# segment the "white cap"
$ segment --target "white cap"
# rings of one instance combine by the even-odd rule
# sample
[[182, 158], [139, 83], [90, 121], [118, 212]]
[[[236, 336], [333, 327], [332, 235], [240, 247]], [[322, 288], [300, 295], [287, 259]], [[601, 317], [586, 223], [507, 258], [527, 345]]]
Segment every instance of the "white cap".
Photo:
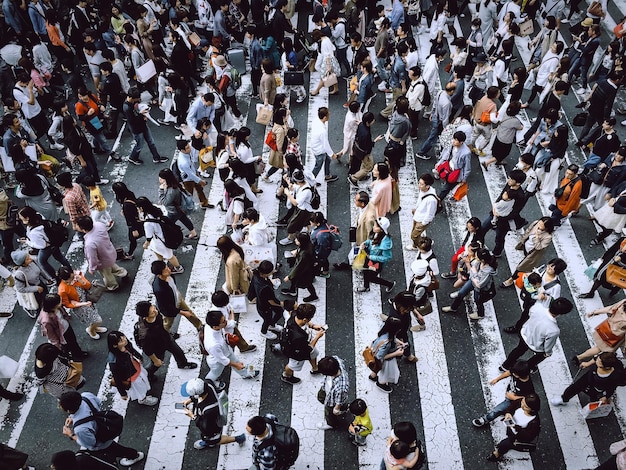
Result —
[[411, 265], [411, 269], [414, 275], [419, 276], [423, 276], [427, 271], [429, 266], [428, 261], [422, 259], [418, 259], [414, 261], [413, 261]]
[[390, 222], [388, 218], [384, 217], [380, 217], [377, 219], [377, 223], [385, 233], [388, 233], [389, 225], [390, 227]]

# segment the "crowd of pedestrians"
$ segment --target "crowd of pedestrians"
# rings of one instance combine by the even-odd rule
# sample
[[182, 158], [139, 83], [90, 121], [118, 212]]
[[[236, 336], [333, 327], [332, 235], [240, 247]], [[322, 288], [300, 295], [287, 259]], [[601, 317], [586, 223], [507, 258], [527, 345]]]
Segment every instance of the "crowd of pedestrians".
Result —
[[[552, 353], [560, 334], [557, 318], [572, 311], [573, 303], [562, 296], [559, 277], [568, 267], [561, 258], [542, 263], [555, 231], [589, 202], [600, 233], [589, 242], [594, 246], [626, 226], [626, 145], [616, 131], [615, 100], [624, 78], [622, 58], [626, 49], [624, 21], [618, 25], [597, 69], [592, 68], [607, 10], [606, 1], [595, 2], [583, 13], [563, 1], [484, 0], [477, 2], [393, 0], [390, 10], [362, 0], [313, 2], [312, 31], [301, 31], [291, 22], [295, 2], [242, 0], [110, 3], [90, 0], [3, 2], [0, 56], [3, 184], [23, 205], [10, 219], [10, 195], [0, 199], [3, 268], [11, 268], [19, 305], [38, 322], [48, 342], [37, 349], [34, 376], [68, 416], [62, 431], [84, 450], [53, 455], [51, 468], [108, 468], [116, 462], [130, 467], [145, 455], [98, 433], [101, 422], [91, 418], [102, 406], [99, 398], [81, 389], [85, 338], [75, 333], [68, 312], [78, 317], [91, 341], [107, 336], [109, 368], [120, 396], [150, 407], [158, 403], [150, 390], [169, 350], [180, 369], [194, 369], [171, 330], [177, 316], [184, 316], [199, 333], [210, 372], [183, 385], [184, 410], [201, 431], [195, 449], [246, 441], [246, 435], [223, 435], [224, 369], [231, 368], [244, 379], [255, 380], [261, 372], [234, 354], [256, 351], [239, 330], [230, 298], [246, 296], [263, 320], [259, 330], [287, 359], [280, 380], [295, 387], [306, 361], [324, 381], [317, 398], [324, 407], [323, 429], [343, 429], [356, 446], [364, 446], [374, 427], [365, 400], [350, 398], [349, 375], [343, 360], [332, 353], [321, 358], [316, 345], [326, 335], [327, 325], [316, 324], [316, 277], [331, 278], [329, 255], [341, 247], [341, 236], [320, 210], [319, 186], [339, 180], [330, 168], [345, 156], [349, 167], [348, 186], [358, 186], [355, 201], [358, 214], [348, 260], [332, 266], [337, 270], [352, 268], [363, 275], [355, 295], [367, 295], [373, 283], [385, 287], [390, 306], [370, 347], [369, 378], [381, 392], [391, 393], [401, 374], [398, 358], [417, 363], [408, 332], [424, 331], [439, 278], [454, 280], [453, 303], [441, 312], [455, 315], [464, 303], [471, 321], [485, 319], [485, 305], [497, 295], [495, 279], [507, 232], [522, 231], [516, 247], [525, 256], [500, 288], [520, 288], [521, 320], [503, 331], [520, 336], [492, 383], [511, 377], [504, 402], [472, 422], [479, 428], [504, 415], [508, 433], [486, 460], [500, 460], [511, 448], [530, 450], [539, 433], [541, 400], [533, 388], [532, 373]], [[194, 193], [202, 209], [224, 212], [226, 233], [216, 241], [225, 269], [225, 285], [212, 295], [210, 312], [192, 312], [174, 278], [185, 271], [175, 253], [184, 240], [191, 244], [200, 236], [189, 215], [195, 208]], [[521, 153], [491, 209], [467, 221], [467, 233], [451, 261], [450, 270], [440, 274], [428, 226], [465, 194], [475, 158], [487, 173], [510, 162], [515, 142]], [[624, 342], [623, 302], [591, 314], [607, 313], [607, 327], [597, 331], [596, 345], [573, 358], [587, 372], [549, 403], [562, 406], [580, 391], [606, 404], [623, 381], [623, 367], [613, 352]], [[108, 331], [96, 307], [100, 296], [115, 292], [133, 274], [117, 263], [132, 260], [140, 239], [158, 259], [151, 264], [155, 302], [137, 302], [135, 331]], [[108, 231], [115, 225], [99, 188], [110, 182], [100, 174], [108, 161], [141, 165], [144, 144], [158, 168], [158, 200], [135, 195], [136, 185], [117, 182], [111, 186], [128, 227], [129, 249], [116, 250]], [[329, 123], [340, 121], [326, 106], [313, 110], [307, 144], [315, 164], [308, 170], [290, 110], [291, 91], [300, 105], [306, 97], [302, 71], [309, 66], [321, 77], [311, 96], [326, 88], [330, 96], [343, 92], [343, 77], [348, 89], [343, 143], [329, 139]], [[400, 210], [400, 171], [423, 118], [429, 119], [428, 134], [414, 156], [425, 162], [438, 155], [431, 172], [420, 174], [408, 245], [394, 244], [391, 216]], [[395, 423], [380, 465], [386, 469], [420, 468], [426, 456], [413, 423]], [[287, 468], [289, 461], [274, 438], [280, 423], [268, 416], [250, 418], [246, 431], [253, 436], [253, 469]], [[237, 99], [248, 56], [253, 98], [258, 99], [257, 122], [267, 124], [268, 167], [251, 149], [251, 129], [243, 124]], [[586, 299], [609, 283], [607, 268], [626, 266], [623, 236], [605, 254]], [[88, 273], [101, 275], [103, 283], [89, 281], [60, 251], [71, 230], [83, 244]], [[276, 196], [287, 213], [276, 221], [267, 220], [259, 205], [259, 181], [277, 184]], [[412, 277], [406, 288], [382, 276], [398, 249], [411, 258]], [[560, 101], [571, 91], [582, 97], [581, 132], [572, 140]], [[172, 125], [179, 133], [172, 165], [156, 146], [151, 127]], [[512, 68], [514, 37], [527, 35], [528, 21], [539, 30], [530, 41], [530, 65]], [[529, 223], [520, 213], [538, 191], [550, 199], [549, 215]], [[211, 167], [225, 185], [217, 209], [204, 194]], [[119, 155], [113, 141], [118, 138], [120, 116], [135, 142], [129, 156]], [[564, 165], [570, 142], [590, 153], [583, 165]], [[420, 64], [416, 36], [428, 34], [431, 44], [427, 60]], [[279, 260], [270, 225], [274, 223], [287, 234], [276, 243], [289, 248]], [[455, 19], [471, 14], [471, 31], [467, 38], [455, 29]], [[378, 90], [392, 95], [390, 105], [373, 111], [372, 101]], [[374, 138], [370, 131], [377, 118], [388, 123], [388, 132]], [[521, 109], [536, 118], [522, 138]], [[571, 48], [558, 39], [558, 32], [571, 23]], [[242, 247], [266, 251], [263, 260], [247, 258]], [[1, 397], [19, 401], [23, 395], [0, 388]], [[294, 302], [300, 288], [308, 291], [301, 304]], [[140, 349], [151, 360], [148, 368], [142, 367]], [[445, 71], [450, 79], [440, 88], [438, 76]], [[158, 107], [164, 116], [155, 120], [150, 106]], [[376, 158], [376, 142], [387, 142]], [[284, 263], [290, 269], [275, 278]]]

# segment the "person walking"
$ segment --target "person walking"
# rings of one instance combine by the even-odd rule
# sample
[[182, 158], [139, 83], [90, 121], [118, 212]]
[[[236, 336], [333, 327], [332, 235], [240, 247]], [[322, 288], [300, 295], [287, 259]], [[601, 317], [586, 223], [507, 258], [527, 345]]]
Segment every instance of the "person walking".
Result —
[[[311, 323], [316, 311], [315, 305], [306, 303], [298, 305], [295, 313], [287, 321], [282, 334], [286, 336], [286, 343], [282, 349], [283, 353], [290, 359], [281, 376], [282, 381], [293, 385], [301, 382], [301, 379], [295, 376], [294, 372], [301, 371], [305, 361], [309, 361], [311, 365], [311, 375], [315, 375], [320, 374], [317, 365], [317, 360], [319, 353], [316, 344], [326, 331], [322, 325], [318, 325]], [[314, 335], [312, 330], [317, 330]]]
[[136, 350], [133, 345], [123, 333], [119, 331], [112, 331], [107, 335], [108, 354], [107, 361], [113, 377], [112, 380], [119, 393], [123, 400], [136, 400], [140, 405], [153, 406], [157, 404], [159, 400], [155, 397], [148, 394], [151, 387], [147, 371], [143, 366], [141, 353]]
[[403, 355], [406, 344], [396, 336], [402, 327], [402, 323], [400, 319], [395, 317], [389, 316], [377, 334], [377, 338], [371, 343], [371, 348], [374, 352], [374, 357], [382, 363], [381, 370], [376, 373], [371, 371], [369, 375], [369, 379], [376, 382], [378, 389], [388, 394], [393, 391], [389, 383], [398, 384], [400, 373], [397, 362], [397, 358]]
[[47, 337], [49, 343], [55, 346], [68, 357], [74, 360], [78, 360], [89, 356], [88, 352], [83, 351], [78, 343], [73, 329], [69, 321], [70, 317], [62, 306], [59, 294], [48, 294], [43, 300], [41, 311], [39, 315], [39, 322], [41, 326], [41, 331], [43, 336]]
[[13, 262], [17, 267], [13, 275], [15, 283], [15, 289], [17, 293], [24, 294], [34, 294], [37, 303], [39, 308], [26, 310], [28, 315], [32, 318], [37, 318], [39, 310], [48, 291], [48, 286], [52, 286], [54, 282], [38, 265], [31, 257], [27, 250], [16, 250], [11, 253], [11, 258]]
[[175, 279], [172, 275], [172, 271], [164, 260], [154, 260], [151, 265], [151, 271], [154, 276], [152, 287], [157, 306], [163, 317], [164, 328], [169, 332], [177, 316], [182, 315], [198, 330], [204, 326], [202, 322], [193, 312], [186, 302], [182, 294], [178, 289], [176, 285]]
[[439, 91], [433, 103], [432, 112], [430, 117], [431, 127], [430, 133], [418, 151], [415, 156], [426, 161], [432, 157], [428, 153], [436, 143], [443, 129], [449, 124], [451, 115], [450, 114], [452, 107], [451, 97], [456, 90], [456, 85], [453, 81], [446, 84], [444, 90]]
[[204, 327], [204, 339], [203, 346], [207, 352], [206, 361], [210, 368], [209, 372], [205, 378], [214, 382], [220, 390], [225, 387], [225, 383], [218, 380], [226, 367], [231, 367], [242, 379], [252, 379], [260, 376], [260, 371], [253, 369], [252, 365], [247, 365], [234, 354], [233, 346], [229, 342], [232, 338], [233, 333], [236, 323], [233, 319], [227, 320], [224, 314], [218, 310], [212, 310], [207, 313], [206, 324]]
[[130, 87], [126, 100], [125, 99], [122, 109], [130, 130], [133, 136], [135, 144], [129, 156], [129, 162], [135, 165], [139, 165], [143, 163], [139, 156], [143, 147], [145, 141], [150, 149], [153, 159], [153, 163], [158, 164], [168, 161], [168, 157], [162, 157], [159, 153], [147, 123], [149, 107], [141, 104], [141, 92], [135, 87]]
[[69, 172], [64, 172], [57, 175], [56, 180], [63, 192], [63, 207], [65, 212], [69, 217], [75, 232], [80, 232], [77, 222], [79, 218], [91, 216], [88, 202], [84, 192], [79, 184], [72, 182], [72, 174]]
[[137, 240], [145, 236], [145, 232], [143, 222], [140, 218], [139, 211], [137, 204], [137, 198], [133, 192], [129, 190], [125, 183], [121, 182], [116, 182], [111, 185], [117, 202], [121, 205], [121, 212], [125, 219], [128, 231], [129, 247], [124, 256], [123, 260], [129, 260], [133, 259], [133, 255], [137, 247]]
[[193, 223], [182, 209], [182, 193], [180, 189], [179, 183], [172, 171], [168, 167], [159, 171], [159, 203], [165, 207], [167, 212], [167, 217], [173, 223], [180, 221], [189, 231], [186, 239], [197, 239], [198, 235], [194, 227]]
[[61, 298], [63, 307], [70, 309], [73, 314], [86, 326], [86, 332], [92, 339], [96, 340], [100, 338], [99, 333], [103, 333], [107, 332], [107, 328], [101, 326], [102, 322], [102, 318], [98, 311], [97, 305], [87, 299], [87, 293], [92, 286], [91, 282], [88, 281], [80, 271], [75, 271], [70, 267], [62, 266], [58, 271], [57, 276], [59, 280], [58, 293]]
[[98, 222], [94, 223], [90, 217], [85, 216], [78, 219], [77, 224], [79, 231], [84, 232], [84, 253], [89, 265], [89, 270], [92, 275], [96, 270], [102, 275], [105, 285], [108, 291], [115, 291], [119, 289], [119, 284], [116, 278], [125, 279], [128, 275], [128, 271], [116, 264], [117, 254], [115, 247], [112, 243], [105, 225]]
[[331, 159], [336, 159], [337, 155], [332, 149], [328, 140], [328, 124], [330, 117], [330, 110], [326, 107], [319, 107], [317, 114], [318, 119], [314, 119], [312, 125], [309, 147], [315, 158], [315, 165], [312, 171], [316, 178], [320, 171], [324, 166], [325, 182], [332, 182], [337, 180], [337, 176], [330, 173], [330, 167]]
[[162, 366], [166, 351], [171, 352], [176, 362], [179, 369], [196, 369], [199, 364], [189, 361], [180, 347], [175, 341], [173, 337], [164, 327], [163, 318], [156, 306], [147, 301], [141, 301], [136, 304], [136, 313], [139, 318], [135, 327], [135, 339], [138, 345], [143, 351], [145, 355], [149, 357], [152, 362], [148, 368], [148, 379], [154, 382], [156, 371]]
[[64, 424], [62, 433], [71, 440], [94, 455], [100, 457], [106, 456], [105, 460], [120, 458], [120, 463], [123, 466], [129, 467], [144, 459], [144, 453], [122, 445], [112, 439], [99, 443], [96, 433], [96, 422], [92, 415], [101, 410], [101, 400], [89, 392], [80, 393], [76, 391], [70, 391], [62, 394], [59, 400], [59, 408], [69, 415]]
[[324, 409], [325, 423], [318, 423], [317, 427], [322, 430], [327, 430], [344, 426], [347, 428], [347, 424], [344, 420], [348, 407], [349, 377], [343, 361], [337, 356], [326, 356], [319, 361], [318, 366], [319, 372], [326, 377], [325, 382], [323, 387], [325, 392], [324, 405]]
[[78, 370], [73, 367], [73, 363], [66, 358], [58, 348], [49, 343], [43, 343], [37, 347], [35, 354], [35, 363], [34, 367], [35, 377], [35, 385], [58, 400], [64, 392], [82, 388], [85, 384], [86, 380]]
[[300, 232], [296, 236], [295, 240], [297, 247], [292, 252], [295, 261], [292, 269], [284, 279], [284, 282], [292, 281], [290, 287], [281, 289], [281, 293], [288, 296], [297, 297], [297, 288], [306, 288], [310, 295], [302, 299], [305, 302], [313, 302], [319, 299], [313, 284], [316, 274], [314, 249], [309, 234]]
[[418, 181], [418, 193], [416, 207], [412, 209], [413, 221], [413, 225], [410, 236], [411, 242], [406, 245], [405, 249], [409, 251], [418, 251], [418, 243], [422, 237], [422, 235], [434, 218], [436, 214], [439, 202], [435, 189], [432, 186], [435, 180], [431, 174], [426, 173], [421, 175]]
[[363, 276], [364, 282], [363, 286], [356, 289], [357, 293], [369, 292], [371, 282], [382, 285], [386, 287], [386, 292], [390, 293], [396, 285], [396, 281], [391, 281], [384, 279], [380, 276], [385, 265], [391, 260], [393, 243], [388, 233], [390, 225], [390, 221], [385, 217], [379, 217], [376, 222], [367, 240], [359, 248], [367, 253], [367, 257], [363, 272]]
[[560, 330], [556, 320], [560, 316], [569, 313], [573, 308], [572, 302], [565, 298], [559, 297], [552, 302], [549, 307], [536, 303], [530, 310], [529, 320], [524, 324], [520, 332], [520, 339], [518, 345], [509, 354], [503, 363], [500, 367], [501, 371], [509, 370], [512, 366], [526, 351], [531, 350], [534, 354], [528, 362], [531, 370], [537, 367], [539, 363], [552, 354], [553, 349], [560, 335]]

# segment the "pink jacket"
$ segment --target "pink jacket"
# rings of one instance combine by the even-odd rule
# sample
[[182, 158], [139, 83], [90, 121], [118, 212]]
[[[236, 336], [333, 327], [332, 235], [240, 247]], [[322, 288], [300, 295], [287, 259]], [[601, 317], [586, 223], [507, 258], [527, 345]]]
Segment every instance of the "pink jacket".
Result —
[[116, 264], [116, 250], [110, 239], [105, 225], [99, 222], [94, 222], [94, 226], [92, 230], [84, 235], [84, 246], [85, 256], [88, 262], [90, 271], [95, 271], [111, 267]]
[[377, 217], [385, 217], [391, 208], [392, 196], [392, 177], [390, 176], [383, 180], [375, 180], [372, 184], [372, 199], [369, 201], [376, 207], [377, 213]]
[[62, 345], [66, 344], [64, 336], [63, 326], [59, 320], [55, 312], [47, 312], [42, 309], [39, 316], [39, 319], [41, 326], [42, 335], [46, 337], [50, 343], [60, 349], [62, 349]]

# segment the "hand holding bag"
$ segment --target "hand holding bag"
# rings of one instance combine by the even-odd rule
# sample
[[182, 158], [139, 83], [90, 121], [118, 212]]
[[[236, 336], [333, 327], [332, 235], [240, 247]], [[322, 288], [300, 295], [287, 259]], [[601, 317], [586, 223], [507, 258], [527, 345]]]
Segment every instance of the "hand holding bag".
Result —
[[468, 184], [469, 183], [465, 182], [464, 183], [458, 184], [455, 189], [452, 196], [455, 201], [459, 201], [465, 197], [467, 195], [468, 191]]
[[81, 381], [82, 377], [83, 366], [82, 362], [69, 361], [69, 367], [68, 371], [64, 384], [74, 388], [78, 386]]
[[590, 14], [597, 17], [602, 17], [604, 14], [601, 3], [597, 1], [593, 1], [588, 8], [587, 11]]
[[272, 108], [261, 105], [256, 108], [257, 110], [256, 123], [266, 126], [269, 124], [272, 119]]
[[606, 271], [606, 281], [614, 286], [618, 287], [623, 289], [626, 288], [626, 269], [618, 266], [614, 264], [609, 264]]
[[356, 256], [352, 264], [352, 269], [355, 270], [363, 270], [365, 265], [365, 262], [367, 258], [367, 254], [364, 249], [363, 251], [362, 248]]
[[[24, 293], [16, 291], [17, 299], [18, 304], [25, 310], [34, 311], [39, 311], [39, 305], [35, 296], [34, 292], [26, 292]], [[28, 288], [30, 285], [26, 276], [23, 272], [19, 271], [24, 278], [24, 282]]]
[[337, 76], [335, 73], [328, 73], [324, 78], [323, 76], [322, 80], [324, 87], [330, 88], [338, 83]]
[[527, 17], [524, 21], [519, 24], [519, 36], [523, 37], [531, 35], [534, 33], [534, 27], [533, 20], [531, 17]]
[[86, 293], [86, 300], [92, 302], [93, 305], [98, 302], [106, 290], [105, 286], [98, 284], [92, 284], [90, 288]]

